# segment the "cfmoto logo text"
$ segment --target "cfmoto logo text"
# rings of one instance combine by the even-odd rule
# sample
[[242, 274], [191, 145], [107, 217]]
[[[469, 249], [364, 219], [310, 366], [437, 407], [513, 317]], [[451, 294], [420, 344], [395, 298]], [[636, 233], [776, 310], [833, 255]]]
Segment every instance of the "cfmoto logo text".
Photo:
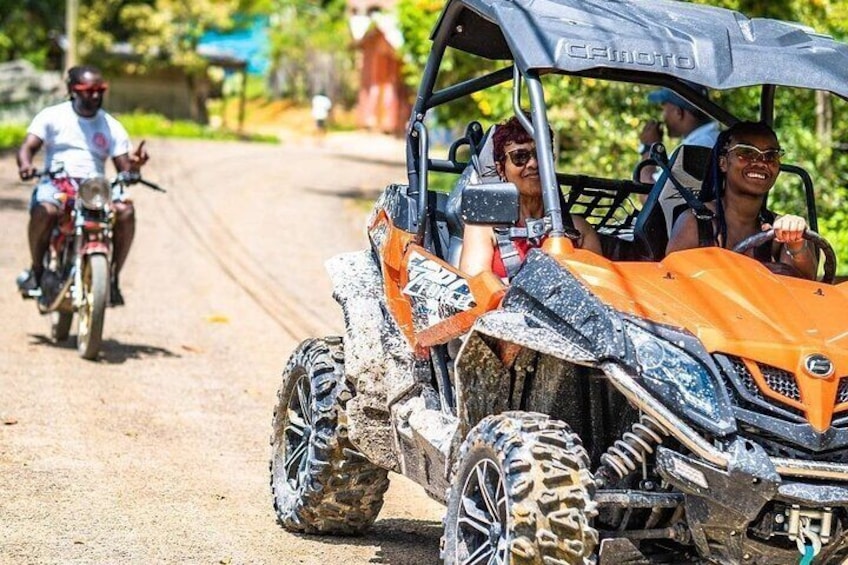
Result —
[[568, 43], [563, 47], [558, 48], [566, 56], [573, 59], [584, 59], [594, 61], [598, 60], [622, 63], [646, 67], [672, 68], [690, 70], [696, 67], [694, 57], [686, 54], [657, 51], [618, 49], [609, 45], [582, 43]]
[[812, 354], [805, 357], [804, 364], [806, 370], [811, 376], [819, 378], [826, 378], [832, 375], [834, 371], [834, 366], [831, 360], [827, 357], [821, 354]]

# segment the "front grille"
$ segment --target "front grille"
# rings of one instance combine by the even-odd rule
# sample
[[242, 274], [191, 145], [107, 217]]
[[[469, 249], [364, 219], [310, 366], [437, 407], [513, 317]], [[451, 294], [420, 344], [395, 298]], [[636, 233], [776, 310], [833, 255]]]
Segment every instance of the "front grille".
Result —
[[[735, 356], [720, 354], [715, 354], [713, 357], [725, 377], [728, 391], [735, 404], [741, 407], [768, 413], [775, 417], [794, 422], [806, 422], [804, 412], [779, 400], [765, 396], [757, 385], [753, 375], [742, 359]], [[756, 365], [769, 388], [788, 400], [800, 401], [800, 394], [794, 375], [778, 368], [763, 364]]]
[[765, 398], [756, 383], [748, 368], [740, 358], [728, 356], [727, 358], [730, 362], [739, 380], [747, 392], [758, 399], [765, 401]]
[[848, 377], [844, 377], [840, 379], [837, 394], [836, 404], [840, 404], [848, 402]]
[[[823, 442], [817, 451], [792, 430], [791, 426], [774, 425], [774, 419], [791, 424], [809, 424], [803, 411], [788, 404], [791, 400], [800, 401], [799, 387], [793, 374], [781, 369], [760, 363], [747, 363], [738, 357], [718, 353], [713, 355], [732, 404], [743, 411], [737, 411], [737, 423], [740, 435], [758, 443], [771, 456], [805, 460], [848, 463], [848, 437], [844, 434], [848, 426], [848, 409], [843, 408], [831, 423], [834, 433], [821, 436]], [[837, 403], [848, 403], [848, 376], [844, 376], [839, 382], [837, 394]], [[759, 371], [770, 390], [776, 392], [780, 397], [767, 396], [758, 388], [752, 372]], [[773, 420], [762, 420], [750, 413], [767, 416]]]
[[[800, 392], [793, 373], [765, 364], [757, 363], [757, 366], [767, 385], [770, 389], [780, 395], [800, 403]], [[739, 357], [727, 356], [741, 383], [750, 394], [768, 402], [772, 400], [763, 395], [748, 366]]]
[[798, 402], [801, 400], [798, 386], [793, 374], [787, 371], [767, 365], [758, 363], [758, 366], [767, 384], [774, 392]]

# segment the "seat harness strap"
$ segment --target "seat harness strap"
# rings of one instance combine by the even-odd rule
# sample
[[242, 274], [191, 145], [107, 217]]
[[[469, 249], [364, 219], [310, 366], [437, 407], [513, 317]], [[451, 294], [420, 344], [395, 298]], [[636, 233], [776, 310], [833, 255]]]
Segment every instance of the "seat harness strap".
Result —
[[[531, 246], [538, 247], [544, 238], [544, 233], [539, 237], [528, 237], [528, 229], [520, 227], [514, 228], [494, 228], [495, 238], [508, 280], [512, 279], [523, 263], [523, 258], [514, 242], [517, 239], [524, 239], [530, 242]], [[565, 236], [574, 241], [578, 241], [582, 235], [575, 227], [570, 214], [564, 213], [563, 218]], [[527, 224], [535, 223], [540, 224], [546, 220], [528, 220]], [[546, 222], [549, 230], [550, 223]]]
[[510, 235], [509, 228], [494, 228], [495, 236], [501, 259], [508, 279], [512, 279], [522, 264], [523, 260], [519, 252]]
[[714, 230], [714, 226], [713, 217], [700, 216], [696, 213], [696, 219], [698, 231], [698, 243], [699, 247], [709, 247], [717, 245], [717, 237]]

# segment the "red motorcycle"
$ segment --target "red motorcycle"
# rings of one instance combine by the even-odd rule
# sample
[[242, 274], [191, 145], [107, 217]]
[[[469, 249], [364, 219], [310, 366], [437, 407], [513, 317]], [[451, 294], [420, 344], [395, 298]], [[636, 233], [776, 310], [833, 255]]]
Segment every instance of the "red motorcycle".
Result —
[[153, 183], [145, 180], [136, 172], [121, 172], [111, 182], [101, 175], [96, 175], [80, 180], [70, 177], [59, 163], [49, 170], [38, 173], [38, 177], [48, 177], [56, 190], [56, 198], [61, 204], [62, 208], [58, 222], [52, 233], [49, 248], [43, 259], [44, 271], [41, 280], [42, 295], [38, 301], [39, 312], [51, 315], [51, 337], [58, 342], [68, 339], [74, 314], [77, 313], [77, 349], [80, 356], [86, 359], [95, 359], [101, 347], [105, 314], [109, 299], [111, 275], [112, 239], [115, 216], [113, 201], [121, 199], [127, 186], [138, 183], [160, 192], [166, 191]]

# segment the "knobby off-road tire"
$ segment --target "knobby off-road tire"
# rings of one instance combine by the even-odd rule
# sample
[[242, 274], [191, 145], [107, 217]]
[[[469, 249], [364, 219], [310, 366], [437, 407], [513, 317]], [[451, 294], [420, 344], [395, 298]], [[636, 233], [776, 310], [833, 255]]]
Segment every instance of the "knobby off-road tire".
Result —
[[591, 520], [597, 513], [592, 497], [594, 493], [594, 481], [588, 469], [589, 458], [578, 436], [564, 423], [536, 413], [509, 412], [485, 418], [473, 428], [462, 445], [454, 470], [445, 523], [443, 558], [448, 565], [493, 563], [518, 565], [555, 564], [586, 565], [595, 563], [598, 532], [591, 526]]
[[61, 342], [67, 340], [69, 336], [73, 318], [73, 313], [69, 312], [51, 312], [51, 338], [56, 342]]
[[80, 356], [85, 359], [92, 360], [96, 358], [101, 346], [106, 307], [108, 303], [110, 274], [109, 265], [105, 255], [93, 254], [83, 261], [82, 284], [83, 302], [78, 313], [77, 349]]
[[304, 341], [292, 355], [285, 369], [272, 424], [271, 486], [276, 514], [281, 524], [288, 530], [307, 533], [358, 534], [373, 523], [382, 507], [384, 494], [389, 484], [386, 470], [375, 465], [358, 452], [348, 438], [344, 406], [354, 393], [344, 378], [344, 355], [341, 337], [329, 337], [324, 339]]

